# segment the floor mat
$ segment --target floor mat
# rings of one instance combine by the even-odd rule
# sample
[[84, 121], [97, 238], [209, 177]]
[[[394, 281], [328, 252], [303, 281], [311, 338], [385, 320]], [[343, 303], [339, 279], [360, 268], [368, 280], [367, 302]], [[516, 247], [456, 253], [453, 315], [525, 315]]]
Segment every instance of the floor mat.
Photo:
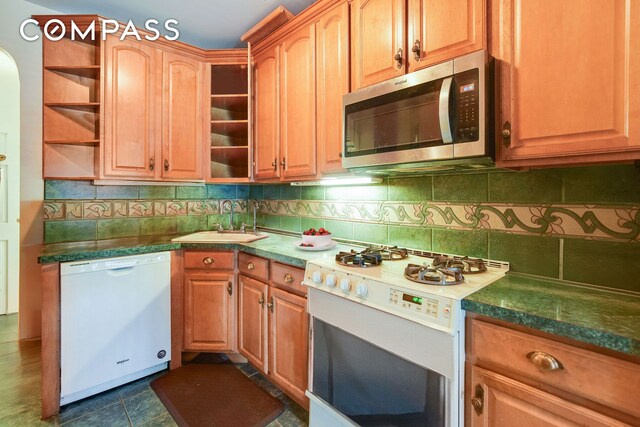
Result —
[[223, 427], [227, 426], [250, 427], [267, 425], [284, 411], [284, 404], [254, 383], [232, 364], [214, 355], [201, 354], [189, 364], [176, 369], [153, 381], [151, 386], [179, 426], [190, 427], [208, 426]]

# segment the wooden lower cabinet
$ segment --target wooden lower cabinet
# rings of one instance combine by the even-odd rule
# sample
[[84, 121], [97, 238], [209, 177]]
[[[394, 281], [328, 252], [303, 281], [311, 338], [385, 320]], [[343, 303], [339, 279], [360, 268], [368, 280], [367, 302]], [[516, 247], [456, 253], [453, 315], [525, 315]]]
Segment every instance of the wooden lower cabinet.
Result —
[[190, 351], [233, 351], [235, 347], [235, 321], [234, 272], [194, 272], [184, 274], [184, 349]]
[[[472, 399], [480, 399], [482, 407], [474, 410], [471, 405], [466, 406], [468, 425], [474, 427], [505, 426], [534, 426], [538, 427], [575, 426], [625, 426], [626, 424], [584, 407], [572, 403], [555, 396], [502, 375], [475, 366], [471, 368]], [[476, 393], [476, 387], [481, 389]]]
[[286, 392], [298, 402], [306, 402], [305, 392], [308, 382], [308, 326], [307, 299], [276, 288], [269, 288], [271, 309], [269, 321], [269, 376]]
[[267, 327], [267, 319], [266, 302], [268, 295], [268, 285], [259, 281], [243, 275], [239, 275], [239, 304], [238, 327], [239, 352], [248, 359], [251, 364], [267, 373], [267, 355], [266, 351]]

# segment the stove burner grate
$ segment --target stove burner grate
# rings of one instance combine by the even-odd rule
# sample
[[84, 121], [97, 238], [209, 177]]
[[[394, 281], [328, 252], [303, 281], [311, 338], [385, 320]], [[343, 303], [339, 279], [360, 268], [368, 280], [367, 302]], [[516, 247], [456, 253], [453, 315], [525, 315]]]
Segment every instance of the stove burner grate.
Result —
[[488, 271], [485, 263], [482, 259], [476, 258], [442, 255], [434, 255], [431, 267], [435, 269], [459, 269], [464, 274], [476, 274]]
[[369, 253], [365, 251], [359, 252], [352, 250], [349, 252], [339, 252], [335, 258], [337, 263], [343, 266], [352, 267], [357, 267], [364, 268], [376, 266], [382, 264], [382, 255], [378, 253]]
[[361, 253], [372, 254], [380, 254], [383, 260], [387, 260], [394, 261], [406, 259], [408, 256], [408, 249], [400, 248], [396, 246], [381, 246], [379, 247], [371, 247], [366, 249]]
[[435, 285], [444, 286], [462, 284], [465, 280], [461, 269], [456, 267], [439, 267], [435, 268], [424, 265], [408, 264], [404, 271], [404, 276], [409, 280], [419, 283], [429, 285]]

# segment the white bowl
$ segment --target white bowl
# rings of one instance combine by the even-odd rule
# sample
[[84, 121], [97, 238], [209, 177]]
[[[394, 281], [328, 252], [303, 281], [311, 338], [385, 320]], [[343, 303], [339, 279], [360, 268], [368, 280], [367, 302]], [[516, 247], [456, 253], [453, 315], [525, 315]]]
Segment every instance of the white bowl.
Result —
[[306, 235], [302, 234], [302, 243], [307, 244], [313, 244], [314, 247], [321, 247], [326, 246], [330, 244], [332, 240], [332, 234], [318, 235]]

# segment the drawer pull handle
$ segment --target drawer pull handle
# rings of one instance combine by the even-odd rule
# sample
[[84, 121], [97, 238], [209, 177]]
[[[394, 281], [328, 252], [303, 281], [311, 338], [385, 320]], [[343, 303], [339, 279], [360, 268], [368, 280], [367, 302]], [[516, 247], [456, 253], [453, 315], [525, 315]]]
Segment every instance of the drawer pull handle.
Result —
[[247, 269], [249, 270], [253, 270], [255, 269], [255, 265], [251, 262], [250, 261], [247, 265]]
[[229, 296], [232, 296], [233, 290], [232, 283], [230, 280], [228, 283], [227, 289], [227, 293], [228, 291]]
[[201, 261], [206, 265], [210, 265], [214, 263], [214, 259], [210, 257], [206, 257]]
[[274, 299], [272, 295], [271, 300], [267, 305], [268, 308], [273, 314], [274, 310]]
[[293, 276], [289, 273], [286, 273], [284, 276], [284, 282], [287, 283], [292, 283], [294, 280]]
[[551, 371], [562, 370], [563, 366], [556, 358], [549, 354], [544, 352], [538, 351], [529, 352], [526, 356], [528, 360], [542, 372]]
[[484, 391], [483, 387], [479, 384], [477, 384], [475, 388], [475, 395], [471, 400], [471, 404], [475, 411], [477, 415], [481, 415], [483, 411], [484, 401], [483, 403], [484, 395]]
[[258, 301], [259, 305], [263, 306], [264, 302], [264, 297], [265, 296], [261, 295]]

